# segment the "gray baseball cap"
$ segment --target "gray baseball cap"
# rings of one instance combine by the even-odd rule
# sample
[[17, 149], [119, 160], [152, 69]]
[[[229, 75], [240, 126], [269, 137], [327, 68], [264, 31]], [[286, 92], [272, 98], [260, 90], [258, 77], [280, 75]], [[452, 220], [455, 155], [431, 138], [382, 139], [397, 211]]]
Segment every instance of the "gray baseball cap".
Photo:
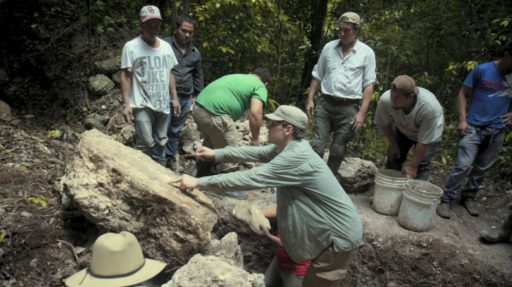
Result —
[[301, 130], [306, 130], [308, 121], [307, 115], [300, 109], [294, 106], [286, 105], [280, 105], [273, 113], [265, 114], [266, 118], [273, 121], [283, 121], [287, 122]]

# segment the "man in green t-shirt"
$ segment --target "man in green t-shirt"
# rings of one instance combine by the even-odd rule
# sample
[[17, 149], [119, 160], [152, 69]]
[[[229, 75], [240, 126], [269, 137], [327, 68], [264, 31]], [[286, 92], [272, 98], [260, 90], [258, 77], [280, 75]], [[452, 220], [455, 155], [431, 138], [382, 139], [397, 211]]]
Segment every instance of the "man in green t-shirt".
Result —
[[[192, 113], [194, 119], [204, 139], [203, 145], [214, 149], [229, 146], [238, 146], [240, 141], [234, 122], [240, 118], [245, 111], [249, 110], [249, 122], [251, 134], [251, 145], [259, 145], [259, 134], [263, 119], [263, 109], [266, 103], [268, 95], [266, 86], [270, 80], [270, 72], [264, 68], [256, 68], [252, 74], [232, 74], [224, 76], [214, 81], [204, 88], [197, 97], [196, 104]], [[211, 174], [212, 164], [200, 161], [197, 167], [197, 176], [199, 177]], [[216, 172], [222, 172], [231, 171], [236, 165], [223, 163], [216, 166]]]

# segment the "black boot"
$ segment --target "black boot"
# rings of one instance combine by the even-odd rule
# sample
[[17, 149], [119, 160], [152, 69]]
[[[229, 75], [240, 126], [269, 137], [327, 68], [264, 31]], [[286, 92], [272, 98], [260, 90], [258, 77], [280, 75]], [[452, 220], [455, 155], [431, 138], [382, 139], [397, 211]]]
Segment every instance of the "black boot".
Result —
[[499, 227], [491, 227], [491, 228], [480, 233], [480, 238], [484, 241], [488, 242], [489, 243], [508, 242], [509, 241], [512, 234], [512, 212], [511, 212], [508, 217], [506, 221]]

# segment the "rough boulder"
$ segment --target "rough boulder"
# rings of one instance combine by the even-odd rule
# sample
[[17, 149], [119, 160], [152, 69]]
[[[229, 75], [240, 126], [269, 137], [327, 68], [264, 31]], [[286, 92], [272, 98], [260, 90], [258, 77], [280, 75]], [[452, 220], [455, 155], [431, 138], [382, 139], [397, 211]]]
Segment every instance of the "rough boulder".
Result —
[[370, 189], [373, 184], [377, 168], [373, 162], [354, 157], [347, 157], [342, 163], [338, 171], [341, 180], [341, 184], [347, 193], [360, 193]]
[[161, 287], [195, 287], [199, 286], [220, 287], [264, 287], [264, 275], [256, 273], [252, 274], [239, 267], [230, 264], [215, 256], [205, 256], [198, 254], [191, 258], [189, 262], [175, 273], [170, 281]]
[[124, 230], [134, 233], [141, 243], [144, 251], [152, 257], [177, 265], [183, 264], [194, 254], [202, 250], [210, 241], [210, 233], [217, 220], [216, 210], [210, 199], [201, 192], [195, 190], [183, 192], [167, 184], [178, 177], [171, 171], [159, 165], [141, 152], [125, 146], [94, 129], [83, 133], [74, 158], [68, 166], [66, 173], [62, 180], [63, 191], [67, 194], [87, 219], [102, 229], [118, 232]]

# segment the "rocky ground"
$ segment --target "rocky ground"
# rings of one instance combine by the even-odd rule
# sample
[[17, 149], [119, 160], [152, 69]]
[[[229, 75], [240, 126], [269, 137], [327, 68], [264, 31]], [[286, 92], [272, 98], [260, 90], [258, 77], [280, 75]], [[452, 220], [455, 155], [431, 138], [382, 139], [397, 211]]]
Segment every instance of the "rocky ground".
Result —
[[[66, 165], [74, 155], [79, 133], [86, 128], [82, 123], [56, 132], [44, 127], [35, 117], [26, 116], [8, 120], [0, 119], [0, 286], [62, 286], [62, 279], [87, 266], [90, 255], [90, 245], [102, 231], [88, 221], [75, 209], [64, 209], [57, 183], [65, 173]], [[509, 179], [491, 178], [485, 182], [480, 199], [483, 213], [480, 217], [470, 217], [461, 206], [455, 206], [455, 215], [450, 221], [435, 216], [432, 228], [428, 232], [419, 233], [408, 231], [399, 226], [395, 217], [380, 215], [371, 209], [371, 191], [351, 195], [363, 219], [365, 227], [365, 244], [361, 247], [345, 283], [352, 286], [512, 286], [512, 244], [483, 245], [478, 239], [478, 232], [488, 226], [498, 224], [509, 210], [512, 186]], [[244, 258], [245, 269], [251, 272], [263, 272], [272, 258], [273, 248], [269, 242], [254, 235], [246, 228], [229, 216], [229, 206], [237, 200], [231, 199], [222, 200], [212, 197], [219, 211], [219, 220], [213, 231], [215, 236], [219, 238], [232, 231], [237, 231]], [[248, 198], [260, 206], [270, 205], [270, 193], [266, 191], [256, 191]], [[449, 167], [437, 166], [433, 183], [442, 185]], [[171, 266], [164, 275], [170, 277], [179, 266]]]

